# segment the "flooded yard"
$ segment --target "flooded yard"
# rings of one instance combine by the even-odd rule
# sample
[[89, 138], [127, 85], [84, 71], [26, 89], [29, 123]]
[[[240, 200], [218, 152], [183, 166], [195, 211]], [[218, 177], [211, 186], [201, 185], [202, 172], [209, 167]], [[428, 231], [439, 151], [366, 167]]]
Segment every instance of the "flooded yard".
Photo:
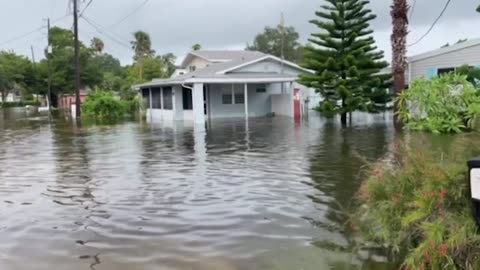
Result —
[[338, 123], [314, 116], [299, 125], [286, 118], [271, 118], [224, 120], [211, 122], [205, 131], [177, 125], [171, 126], [132, 122], [109, 126], [80, 126], [63, 117], [29, 116], [22, 111], [0, 111], [0, 270], [96, 269], [100, 270], [153, 269], [247, 270], [260, 269], [298, 270], [323, 269], [391, 269], [385, 259], [377, 255], [351, 251], [348, 247], [350, 235], [344, 229], [342, 211], [353, 205], [355, 194], [360, 184], [363, 159], [375, 159], [385, 155], [395, 135], [389, 115], [357, 115], [353, 127], [342, 129]]

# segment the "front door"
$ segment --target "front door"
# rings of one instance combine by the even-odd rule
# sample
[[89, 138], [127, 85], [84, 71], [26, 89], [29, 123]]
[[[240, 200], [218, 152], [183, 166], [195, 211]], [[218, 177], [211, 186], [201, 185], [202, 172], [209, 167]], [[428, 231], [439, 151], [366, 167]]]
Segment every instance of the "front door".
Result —
[[296, 88], [295, 87], [293, 94], [294, 92], [294, 116], [295, 120], [297, 120], [301, 119], [301, 110], [300, 93], [300, 89]]

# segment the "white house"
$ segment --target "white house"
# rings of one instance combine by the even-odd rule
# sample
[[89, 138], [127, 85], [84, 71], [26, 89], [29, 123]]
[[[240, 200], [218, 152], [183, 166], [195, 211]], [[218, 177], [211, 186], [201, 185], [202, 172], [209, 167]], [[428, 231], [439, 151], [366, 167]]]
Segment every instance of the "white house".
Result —
[[407, 80], [409, 85], [414, 80], [421, 77], [431, 78], [435, 76], [453, 71], [458, 67], [467, 64], [471, 66], [480, 66], [480, 39], [467, 40], [467, 41], [417, 55], [409, 57], [408, 58]]
[[299, 73], [310, 72], [295, 64], [270, 55], [252, 51], [213, 51], [202, 50], [190, 52], [180, 66], [187, 74], [175, 76], [169, 79], [157, 79], [150, 82], [135, 86], [147, 101], [147, 119], [154, 121], [192, 121], [199, 125], [209, 119], [239, 117], [255, 117], [264, 116], [272, 113], [292, 117], [299, 117], [311, 106], [318, 105], [319, 97], [313, 90], [297, 83]]
[[[6, 96], [5, 101], [6, 102], [17, 102], [21, 101], [21, 96], [17, 94], [19, 93], [13, 92], [14, 93], [10, 93]], [[0, 102], [3, 102], [2, 97], [2, 95], [0, 95]]]

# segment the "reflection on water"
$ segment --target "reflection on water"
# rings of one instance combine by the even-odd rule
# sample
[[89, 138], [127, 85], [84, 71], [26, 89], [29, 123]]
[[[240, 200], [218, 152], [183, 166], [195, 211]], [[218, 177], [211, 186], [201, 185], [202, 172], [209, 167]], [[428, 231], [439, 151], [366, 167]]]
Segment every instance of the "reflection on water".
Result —
[[50, 120], [44, 116], [28, 116], [22, 111], [0, 111], [0, 269], [183, 269], [358, 269], [389, 269], [384, 258], [359, 256], [348, 250], [348, 235], [343, 231], [341, 209], [352, 205], [354, 195], [361, 182], [362, 157], [375, 159], [385, 155], [394, 135], [388, 116], [380, 115], [370, 116], [358, 115], [354, 127], [343, 129], [335, 123], [313, 116], [301, 125], [294, 125], [289, 119], [279, 118], [250, 120], [247, 124], [244, 119], [213, 121], [205, 131], [180, 125], [170, 126], [130, 123], [108, 126], [80, 127], [59, 117]]

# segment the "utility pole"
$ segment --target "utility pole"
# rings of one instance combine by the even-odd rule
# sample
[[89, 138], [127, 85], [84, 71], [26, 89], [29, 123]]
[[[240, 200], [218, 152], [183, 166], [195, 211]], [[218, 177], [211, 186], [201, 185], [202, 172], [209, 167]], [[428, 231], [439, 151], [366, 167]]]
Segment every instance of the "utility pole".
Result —
[[[33, 74], [36, 74], [36, 63], [35, 58], [34, 49], [33, 45], [31, 45], [31, 49], [32, 63], [32, 68]], [[35, 99], [38, 103], [38, 94], [36, 94], [36, 97]]]
[[281, 72], [283, 75], [284, 71], [284, 63], [285, 57], [284, 53], [285, 41], [285, 20], [283, 12], [281, 14], [281, 20], [280, 24], [281, 30], [281, 61], [282, 59], [281, 66]]
[[81, 110], [80, 89], [80, 61], [79, 57], [80, 53], [79, 43], [78, 24], [78, 0], [72, 0], [73, 2], [74, 25], [75, 51], [75, 80], [76, 102], [76, 106], [75, 108], [76, 116], [78, 119], [81, 115]]
[[[285, 33], [285, 20], [283, 12], [281, 14], [280, 28], [281, 32], [281, 53], [280, 51], [281, 57], [281, 74], [285, 73], [284, 72], [284, 62], [285, 58], [284, 53]], [[283, 81], [281, 84], [281, 91], [283, 95], [285, 92], [285, 84]]]
[[48, 41], [47, 54], [48, 74], [48, 85], [47, 100], [49, 113], [51, 113], [51, 95], [52, 77], [52, 73], [50, 60], [50, 56], [52, 52], [51, 50], [51, 46], [50, 27], [50, 20], [48, 17], [47, 22], [47, 35]]

